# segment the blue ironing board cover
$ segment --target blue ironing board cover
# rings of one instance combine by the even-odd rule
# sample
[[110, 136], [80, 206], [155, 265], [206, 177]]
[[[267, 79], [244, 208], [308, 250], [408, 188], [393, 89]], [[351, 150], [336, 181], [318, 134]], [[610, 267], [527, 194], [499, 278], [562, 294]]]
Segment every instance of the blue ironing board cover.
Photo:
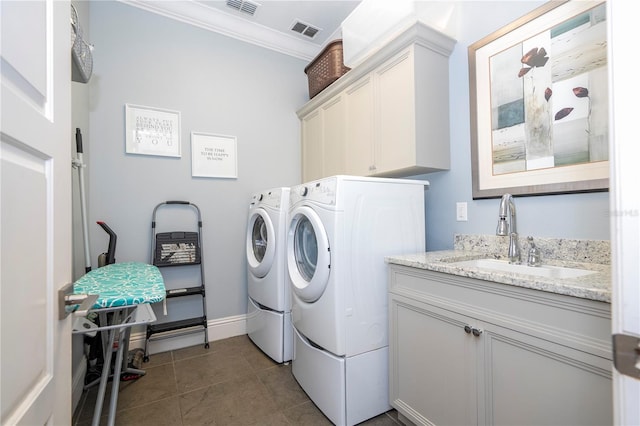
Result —
[[158, 268], [150, 264], [135, 262], [111, 264], [88, 272], [74, 283], [74, 294], [99, 294], [99, 297], [94, 305], [93, 309], [160, 302], [165, 299], [166, 291], [163, 278]]

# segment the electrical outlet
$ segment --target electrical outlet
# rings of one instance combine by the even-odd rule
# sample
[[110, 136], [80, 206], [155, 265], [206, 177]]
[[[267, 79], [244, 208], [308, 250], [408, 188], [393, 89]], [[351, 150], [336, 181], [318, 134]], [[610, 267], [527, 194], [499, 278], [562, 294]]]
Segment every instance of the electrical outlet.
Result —
[[457, 202], [456, 205], [456, 220], [459, 221], [466, 221], [468, 220], [467, 211], [467, 203], [465, 202]]

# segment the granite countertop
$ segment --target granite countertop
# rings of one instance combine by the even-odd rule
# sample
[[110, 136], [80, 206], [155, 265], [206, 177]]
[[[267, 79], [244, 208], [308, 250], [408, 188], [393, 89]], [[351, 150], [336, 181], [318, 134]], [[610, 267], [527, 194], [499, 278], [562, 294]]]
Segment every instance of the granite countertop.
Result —
[[[546, 265], [593, 270], [595, 273], [574, 278], [558, 278], [539, 276], [462, 266], [451, 264], [460, 261], [488, 258], [504, 260], [507, 251], [505, 242], [501, 237], [487, 236], [472, 236], [456, 235], [454, 250], [436, 251], [385, 257], [387, 263], [400, 265], [489, 281], [526, 288], [611, 303], [611, 267], [609, 261], [609, 241], [537, 239], [538, 248], [543, 247], [542, 265]], [[523, 259], [526, 259], [527, 247], [526, 243], [520, 245]]]

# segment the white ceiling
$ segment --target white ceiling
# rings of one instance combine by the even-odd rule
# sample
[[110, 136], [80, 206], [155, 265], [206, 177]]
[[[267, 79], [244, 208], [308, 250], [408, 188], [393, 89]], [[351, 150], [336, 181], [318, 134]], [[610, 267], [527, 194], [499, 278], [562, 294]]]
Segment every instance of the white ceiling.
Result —
[[[226, 0], [120, 0], [121, 2], [180, 21], [306, 60], [312, 60], [328, 42], [341, 37], [340, 27], [343, 20], [357, 7], [361, 0], [249, 0], [258, 5], [253, 16], [228, 6]], [[292, 26], [297, 20], [320, 29], [312, 39], [290, 30]], [[243, 0], [233, 0], [237, 4]]]

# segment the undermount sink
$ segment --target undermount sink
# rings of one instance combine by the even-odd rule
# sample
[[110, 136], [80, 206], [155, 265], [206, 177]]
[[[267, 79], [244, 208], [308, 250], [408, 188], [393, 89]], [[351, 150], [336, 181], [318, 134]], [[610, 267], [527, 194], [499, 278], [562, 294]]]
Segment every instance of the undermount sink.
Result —
[[535, 267], [519, 264], [511, 264], [504, 260], [490, 259], [476, 259], [472, 260], [453, 262], [450, 264], [459, 267], [470, 267], [477, 268], [481, 270], [486, 270], [506, 272], [512, 273], [562, 279], [565, 278], [575, 278], [596, 273], [596, 271], [574, 268], [545, 265]]

